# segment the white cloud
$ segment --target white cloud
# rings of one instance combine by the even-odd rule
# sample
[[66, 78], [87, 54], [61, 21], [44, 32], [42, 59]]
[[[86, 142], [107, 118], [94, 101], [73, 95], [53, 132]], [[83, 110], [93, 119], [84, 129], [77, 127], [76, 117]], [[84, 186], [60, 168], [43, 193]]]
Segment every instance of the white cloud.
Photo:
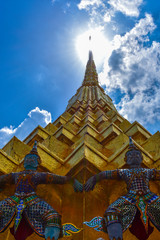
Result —
[[45, 110], [40, 110], [37, 106], [35, 109], [31, 110], [28, 114], [29, 117], [34, 121], [38, 123], [39, 121], [39, 116], [41, 119], [41, 124], [47, 124], [51, 122], [51, 113]]
[[124, 116], [131, 121], [138, 120], [142, 125], [147, 125], [147, 123], [153, 123], [160, 120], [160, 60], [160, 43], [155, 41], [150, 44], [148, 35], [153, 32], [156, 27], [154, 23], [151, 15], [147, 14], [146, 13], [146, 17], [138, 22], [133, 29], [132, 29], [127, 33], [124, 36], [116, 35], [113, 41], [113, 50], [111, 56], [105, 61], [104, 70], [100, 75], [101, 83], [106, 85], [106, 88], [108, 93], [115, 89], [119, 89], [124, 95], [117, 107], [120, 113]]
[[109, 2], [108, 3], [113, 7], [114, 11], [119, 11], [128, 16], [137, 17], [138, 17], [140, 13], [139, 11], [139, 7], [142, 5], [143, 1], [144, 0], [109, 0]]
[[132, 121], [136, 120], [140, 122], [143, 125], [149, 124], [153, 124], [156, 122], [160, 122], [160, 106], [159, 108], [160, 102], [160, 89], [155, 87], [156, 88], [152, 90], [156, 92], [152, 95], [148, 95], [146, 91], [146, 93], [141, 92], [137, 92], [132, 99], [127, 95], [121, 100], [120, 105], [121, 108], [120, 113], [127, 118]]
[[104, 23], [110, 22], [115, 13], [113, 9], [108, 9], [107, 12], [104, 13], [103, 18]]
[[81, 10], [82, 9], [88, 9], [88, 7], [93, 7], [94, 6], [98, 7], [102, 4], [102, 0], [80, 0], [82, 1], [78, 4], [78, 8]]
[[85, 10], [90, 13], [91, 21], [92, 23], [96, 23], [96, 25], [103, 24], [107, 23], [105, 22], [110, 22], [114, 16], [115, 16], [116, 12], [120, 12], [127, 16], [134, 17], [138, 17], [140, 13], [140, 7], [143, 3], [143, 0], [81, 0], [79, 4], [77, 5], [80, 11], [81, 10]]
[[11, 126], [8, 128], [9, 127], [4, 127], [1, 129], [0, 130], [1, 133], [8, 134], [14, 134], [16, 130], [16, 128], [15, 130], [13, 126]]
[[37, 106], [36, 108], [32, 110], [28, 113], [28, 117], [24, 119], [24, 120], [17, 128], [12, 126], [8, 127], [6, 126], [0, 129], [0, 148], [2, 148], [14, 135], [20, 139], [21, 140], [22, 140], [29, 135], [38, 125], [42, 125], [40, 126], [44, 127], [49, 123], [50, 123], [52, 119], [51, 117], [51, 113], [45, 110], [40, 110]]

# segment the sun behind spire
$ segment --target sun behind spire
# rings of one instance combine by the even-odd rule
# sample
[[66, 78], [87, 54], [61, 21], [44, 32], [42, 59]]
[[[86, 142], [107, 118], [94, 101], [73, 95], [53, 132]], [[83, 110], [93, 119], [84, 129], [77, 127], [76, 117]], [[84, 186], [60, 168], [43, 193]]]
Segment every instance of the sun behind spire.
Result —
[[82, 83], [82, 84], [77, 91], [77, 92], [69, 101], [66, 109], [72, 108], [71, 107], [75, 104], [92, 104], [101, 100], [105, 103], [112, 109], [116, 110], [117, 111], [111, 99], [108, 95], [105, 94], [104, 90], [100, 85], [98, 81], [98, 75], [95, 64], [93, 56], [93, 51], [95, 56], [95, 45], [98, 49], [99, 43], [101, 46], [101, 42], [95, 44], [94, 38], [95, 40], [98, 35], [98, 32], [96, 32], [96, 35], [93, 35], [92, 43], [91, 40], [91, 35], [89, 32], [86, 37], [86, 34], [85, 37], [85, 41], [83, 41], [83, 43], [82, 48], [78, 48], [83, 52], [86, 51], [86, 56], [88, 52], [89, 53], [88, 60], [86, 67], [84, 79]]
[[108, 48], [109, 44], [108, 40], [106, 39], [102, 30], [103, 29], [97, 28], [93, 29], [90, 29], [82, 34], [76, 37], [76, 41], [75, 41], [77, 53], [79, 57], [83, 64], [85, 63], [88, 57], [88, 51], [92, 50], [94, 57], [95, 61], [97, 66], [103, 63], [104, 58], [109, 54], [111, 47]]

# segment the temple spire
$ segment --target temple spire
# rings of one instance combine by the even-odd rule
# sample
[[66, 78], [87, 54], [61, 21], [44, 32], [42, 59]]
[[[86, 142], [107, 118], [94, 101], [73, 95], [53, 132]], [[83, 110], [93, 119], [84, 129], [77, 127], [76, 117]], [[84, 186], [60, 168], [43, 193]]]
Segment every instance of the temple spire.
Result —
[[93, 61], [93, 54], [91, 48], [91, 36], [89, 36], [89, 42], [90, 46], [89, 53], [89, 61]]
[[88, 61], [86, 67], [84, 79], [81, 86], [80, 87], [77, 91], [77, 92], [69, 101], [66, 109], [68, 110], [70, 108], [76, 104], [81, 104], [86, 103], [91, 104], [97, 102], [95, 101], [100, 102], [101, 99], [104, 104], [106, 102], [109, 107], [110, 108], [116, 111], [117, 111], [111, 99], [108, 95], [105, 94], [104, 90], [99, 84], [98, 80], [98, 76], [95, 65], [92, 51], [91, 40], [91, 35], [89, 38], [90, 43], [89, 54], [89, 56]]
[[[86, 67], [85, 75], [84, 77], [83, 84], [81, 85], [86, 86], [91, 86], [98, 85], [98, 75], [97, 73], [95, 64], [93, 58], [93, 54], [91, 48], [91, 46], [89, 52], [89, 57]], [[91, 44], [91, 36], [89, 36], [90, 46]]]

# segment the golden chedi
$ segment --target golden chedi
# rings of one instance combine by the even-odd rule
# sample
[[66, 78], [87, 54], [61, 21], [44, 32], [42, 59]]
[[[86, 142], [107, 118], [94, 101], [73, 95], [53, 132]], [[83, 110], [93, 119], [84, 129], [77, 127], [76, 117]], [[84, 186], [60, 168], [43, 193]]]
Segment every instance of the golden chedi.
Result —
[[[32, 148], [35, 140], [38, 142], [38, 153], [41, 159], [41, 163], [38, 170], [40, 172], [48, 172], [58, 174], [64, 176], [71, 176], [78, 179], [81, 183], [85, 183], [90, 177], [102, 171], [120, 168], [126, 168], [125, 155], [128, 149], [129, 144], [129, 140], [128, 136], [131, 136], [136, 147], [141, 151], [143, 158], [142, 166], [146, 168], [154, 168], [159, 169], [160, 161], [160, 132], [157, 132], [153, 135], [137, 122], [131, 123], [118, 113], [110, 97], [106, 95], [103, 89], [99, 84], [98, 77], [92, 53], [90, 50], [89, 59], [86, 68], [84, 79], [82, 84], [73, 97], [69, 101], [65, 112], [57, 119], [53, 123], [49, 123], [45, 128], [38, 126], [27, 137], [23, 142], [14, 137], [0, 150], [0, 167], [1, 175], [13, 172], [23, 171], [23, 160], [25, 156]], [[105, 239], [109, 239], [107, 234], [96, 231], [83, 224], [84, 221], [89, 221], [96, 216], [103, 216], [105, 209], [120, 196], [126, 194], [126, 186], [124, 182], [120, 182], [116, 180], [110, 181], [102, 181], [96, 185], [95, 189], [88, 193], [75, 193], [71, 185], [60, 186], [52, 185], [43, 185], [38, 190], [38, 195], [56, 209], [62, 216], [62, 223], [70, 222], [83, 229], [82, 231], [68, 238], [70, 240], [91, 240], [100, 238]], [[13, 220], [9, 227], [4, 232], [0, 234], [0, 239], [15, 240], [9, 231], [13, 224]], [[14, 190], [11, 186], [6, 186], [0, 195], [1, 200], [11, 195]], [[157, 182], [151, 182], [150, 187], [151, 191], [158, 194], [159, 190], [159, 186]], [[123, 239], [137, 240], [138, 239], [127, 230], [123, 235]], [[159, 231], [155, 229], [148, 239], [150, 240], [159, 238]], [[43, 239], [34, 233], [27, 239], [34, 240], [38, 240]]]

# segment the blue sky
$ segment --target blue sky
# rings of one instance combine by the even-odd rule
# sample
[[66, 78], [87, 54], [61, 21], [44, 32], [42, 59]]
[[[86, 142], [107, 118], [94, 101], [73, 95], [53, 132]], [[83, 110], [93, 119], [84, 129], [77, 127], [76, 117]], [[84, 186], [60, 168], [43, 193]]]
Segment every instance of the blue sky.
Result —
[[75, 94], [83, 79], [86, 61], [82, 63], [78, 55], [75, 44], [77, 37], [89, 29], [101, 29], [107, 40], [104, 49], [106, 55], [101, 63], [97, 65], [100, 84], [105, 88], [106, 92], [113, 100], [119, 112], [131, 122], [138, 121], [153, 134], [160, 129], [160, 25], [160, 1], [154, 0], [107, 0], [53, 0], [55, 1], [47, 0], [6, 0], [0, 2], [0, 81], [1, 85], [0, 104], [0, 148], [14, 135], [23, 140], [38, 124], [44, 126], [51, 121], [54, 121], [58, 116], [64, 112], [67, 105], [67, 101]]

